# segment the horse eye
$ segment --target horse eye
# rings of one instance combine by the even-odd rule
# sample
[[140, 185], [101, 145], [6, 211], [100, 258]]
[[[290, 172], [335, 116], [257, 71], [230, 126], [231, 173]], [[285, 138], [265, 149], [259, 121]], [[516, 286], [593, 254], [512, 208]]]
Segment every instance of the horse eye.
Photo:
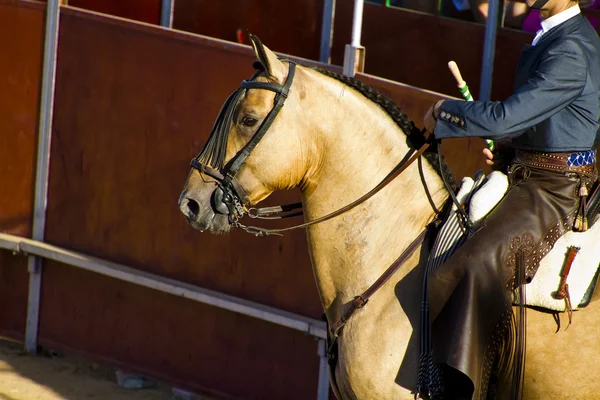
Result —
[[247, 127], [251, 127], [255, 125], [257, 123], [257, 119], [250, 117], [245, 116], [247, 117], [243, 117], [241, 121], [241, 124]]

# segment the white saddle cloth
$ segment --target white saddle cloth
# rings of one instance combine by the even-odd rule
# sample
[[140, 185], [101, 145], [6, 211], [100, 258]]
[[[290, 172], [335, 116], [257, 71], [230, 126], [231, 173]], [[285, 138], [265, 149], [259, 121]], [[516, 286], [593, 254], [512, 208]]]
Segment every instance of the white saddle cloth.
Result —
[[[575, 246], [580, 248], [572, 264], [567, 280], [572, 306], [576, 310], [593, 280], [600, 265], [600, 220], [592, 228], [585, 232], [568, 232], [558, 240], [551, 251], [540, 261], [540, 265], [532, 282], [526, 285], [526, 305], [540, 307], [555, 311], [565, 311], [565, 301], [554, 298], [557, 290], [558, 290], [567, 252], [570, 246]], [[475, 228], [503, 197], [508, 188], [508, 179], [506, 175], [495, 170], [486, 178], [484, 182], [471, 197], [469, 205], [469, 217]], [[462, 185], [457, 197], [460, 201], [464, 201], [474, 184], [472, 179], [467, 177], [463, 179]]]

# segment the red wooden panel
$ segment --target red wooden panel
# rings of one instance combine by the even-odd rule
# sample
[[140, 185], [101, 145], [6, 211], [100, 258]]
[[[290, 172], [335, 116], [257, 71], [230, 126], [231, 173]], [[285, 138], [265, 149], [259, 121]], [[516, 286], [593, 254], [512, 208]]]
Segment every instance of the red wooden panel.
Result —
[[[477, 96], [479, 89], [485, 25], [444, 18], [394, 7], [389, 8], [376, 4], [366, 3], [364, 9], [361, 43], [366, 47], [366, 72], [414, 86], [454, 96], [458, 94], [455, 83], [447, 68], [447, 62], [453, 59], [457, 62], [473, 93]], [[256, 34], [273, 50], [318, 61], [323, 2], [314, 0], [309, 2], [299, 0], [284, 2], [273, 0], [261, 0], [259, 5], [241, 0], [226, 2], [214, 2], [207, 0], [179, 0], [175, 3], [174, 16], [174, 28], [236, 42], [236, 31], [247, 29]], [[492, 97], [497, 100], [506, 97], [512, 92], [514, 72], [523, 45], [532, 41], [532, 34], [508, 29], [499, 29], [496, 44]], [[336, 5], [332, 55], [333, 64], [343, 65], [344, 46], [351, 41], [353, 1], [337, 1]]]
[[[106, 256], [153, 272], [160, 273], [311, 316], [319, 316], [321, 312], [317, 299], [308, 303], [300, 296], [310, 289], [315, 293], [303, 232], [292, 233], [282, 238], [257, 238], [237, 230], [229, 237], [204, 235], [190, 229], [178, 209], [177, 201], [189, 168], [189, 160], [199, 152], [227, 95], [254, 72], [251, 66], [254, 57], [249, 48], [221, 43], [171, 32], [164, 36], [162, 30], [107, 19], [65, 10], [59, 48], [60, 59], [57, 73], [56, 108], [48, 223], [48, 239], [72, 248]], [[297, 200], [296, 193], [289, 193], [276, 201]], [[265, 267], [270, 277], [281, 282], [265, 283]], [[279, 284], [294, 283], [295, 289], [286, 291]], [[297, 264], [300, 268], [281, 269]]]
[[[251, 65], [254, 58], [249, 48], [94, 15], [72, 9], [62, 10], [47, 228], [48, 242], [316, 318], [322, 313], [310, 265], [304, 232], [300, 231], [278, 238], [257, 238], [237, 231], [228, 237], [202, 234], [189, 228], [176, 203], [189, 169], [189, 160], [198, 153], [226, 96], [254, 72]], [[50, 262], [45, 269], [40, 335], [42, 343], [70, 347], [93, 357], [112, 360], [198, 390], [207, 388], [244, 398], [277, 398], [304, 399], [314, 397], [318, 372], [317, 342], [303, 334], [260, 321], [122, 283]], [[298, 199], [293, 191], [274, 200], [288, 202]]]
[[161, 4], [161, 0], [75, 0], [68, 0], [68, 5], [89, 10], [138, 21], [156, 24], [160, 24]]
[[[0, 232], [26, 236], [31, 235], [31, 226], [38, 117], [40, 77], [43, 36], [43, 6], [34, 3], [5, 0], [0, 0], [0, 48], [2, 52], [0, 59], [0, 156]], [[26, 260], [14, 257], [8, 252], [0, 251], [0, 335], [5, 335], [21, 339], [24, 331], [28, 278]]]
[[[162, 1], [160, 0], [70, 0], [61, 0], [61, 4], [115, 16], [158, 25], [160, 24], [161, 8]], [[46, 0], [40, 0], [38, 1], [46, 2]]]
[[173, 28], [226, 40], [238, 43], [238, 31], [240, 29], [244, 44], [249, 44], [246, 30], [260, 37], [267, 46], [276, 51], [309, 59], [318, 60], [319, 54], [322, 18], [324, 0], [291, 0], [287, 1], [271, 0], [256, 0], [252, 1], [242, 0], [216, 1], [212, 0], [176, 0], [174, 6]]
[[4, 336], [19, 340], [24, 340], [27, 303], [28, 280], [27, 265], [27, 260], [21, 257], [17, 258], [9, 252], [4, 250], [0, 250], [0, 336]]
[[229, 312], [64, 265], [48, 262], [45, 269], [42, 316], [40, 323], [40, 345], [90, 357], [100, 362], [160, 378], [174, 385], [226, 399], [313, 399], [316, 393], [318, 364], [317, 342], [302, 333], [238, 314]]

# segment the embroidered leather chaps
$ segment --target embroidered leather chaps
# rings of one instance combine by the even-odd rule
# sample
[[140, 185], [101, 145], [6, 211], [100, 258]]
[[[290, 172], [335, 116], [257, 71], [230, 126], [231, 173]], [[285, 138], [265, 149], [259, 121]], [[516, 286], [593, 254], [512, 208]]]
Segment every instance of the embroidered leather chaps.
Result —
[[491, 368], [512, 318], [511, 292], [514, 288], [516, 257], [519, 250], [524, 252], [527, 282], [533, 278], [542, 257], [547, 254], [558, 238], [571, 229], [579, 204], [578, 192], [580, 180], [576, 173], [551, 171], [513, 163], [509, 170], [510, 189], [505, 197], [488, 216], [481, 228], [452, 255], [449, 260], [429, 276], [428, 295], [432, 328], [432, 342], [434, 361], [444, 365], [445, 398], [464, 399], [485, 400]]

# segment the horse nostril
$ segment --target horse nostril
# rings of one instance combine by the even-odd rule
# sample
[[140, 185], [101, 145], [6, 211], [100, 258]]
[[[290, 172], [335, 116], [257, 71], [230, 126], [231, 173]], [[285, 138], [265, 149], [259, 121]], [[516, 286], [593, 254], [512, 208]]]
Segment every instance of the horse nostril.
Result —
[[187, 201], [187, 208], [189, 212], [188, 216], [195, 219], [198, 216], [199, 212], [199, 205], [195, 200], [188, 198]]

